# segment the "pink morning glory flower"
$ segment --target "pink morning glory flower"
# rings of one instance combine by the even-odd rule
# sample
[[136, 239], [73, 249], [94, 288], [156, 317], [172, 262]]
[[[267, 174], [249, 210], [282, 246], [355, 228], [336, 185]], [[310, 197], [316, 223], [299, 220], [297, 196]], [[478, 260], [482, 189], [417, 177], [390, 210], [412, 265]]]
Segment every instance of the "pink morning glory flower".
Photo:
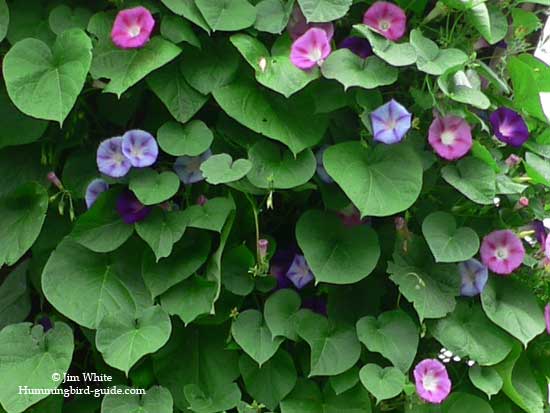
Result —
[[118, 197], [116, 205], [117, 211], [123, 220], [127, 224], [132, 224], [144, 220], [148, 216], [151, 211], [151, 208], [144, 205], [137, 199], [133, 192], [126, 190]]
[[156, 140], [150, 133], [140, 130], [129, 130], [123, 136], [122, 147], [122, 151], [124, 155], [130, 162], [133, 167], [137, 167], [139, 168], [151, 166], [156, 162], [159, 150]]
[[545, 306], [545, 312], [546, 330], [547, 332], [550, 336], [550, 303]]
[[88, 186], [85, 193], [85, 200], [88, 210], [95, 202], [100, 194], [108, 190], [109, 186], [103, 179], [98, 178], [91, 181]]
[[371, 113], [371, 119], [374, 136], [374, 140], [388, 144], [394, 144], [400, 142], [411, 127], [411, 121], [412, 115], [400, 104], [393, 99], [381, 106]]
[[294, 284], [297, 289], [301, 289], [311, 282], [314, 278], [313, 274], [303, 255], [296, 254], [285, 276]]
[[404, 35], [406, 30], [407, 18], [404, 11], [396, 5], [385, 1], [378, 1], [371, 5], [364, 15], [362, 22], [372, 28], [388, 39], [394, 41], [398, 40]]
[[155, 25], [155, 21], [150, 11], [143, 7], [137, 7], [120, 11], [116, 17], [112, 28], [111, 35], [112, 40], [115, 45], [120, 48], [127, 49], [142, 48], [149, 40], [152, 32]]
[[287, 30], [291, 38], [295, 40], [301, 36], [307, 31], [311, 28], [317, 28], [321, 29], [325, 31], [329, 40], [332, 39], [334, 32], [334, 27], [332, 23], [307, 23], [306, 19], [300, 7], [296, 4], [291, 15], [287, 26]]
[[503, 107], [498, 109], [490, 115], [490, 123], [491, 123], [494, 135], [501, 141], [515, 147], [521, 147], [525, 141], [527, 141], [529, 137], [529, 132], [526, 124], [522, 117], [516, 112], [507, 108]]
[[333, 180], [328, 174], [324, 166], [323, 159], [323, 155], [326, 150], [329, 146], [328, 145], [324, 145], [317, 151], [316, 156], [317, 165], [316, 172], [319, 178], [325, 183], [329, 184], [334, 182]]
[[461, 296], [473, 297], [482, 293], [488, 280], [488, 268], [476, 259], [471, 259], [466, 261], [465, 261], [458, 264], [458, 268], [462, 279], [461, 288]]
[[435, 152], [444, 159], [449, 160], [455, 160], [461, 158], [469, 152], [472, 146], [472, 138], [470, 125], [462, 118], [454, 116], [447, 116], [443, 117], [436, 117], [432, 122], [429, 129], [428, 140]]
[[452, 384], [444, 364], [434, 359], [425, 359], [416, 366], [413, 372], [417, 391], [420, 398], [430, 403], [436, 404], [440, 404], [447, 398], [450, 393]]
[[173, 166], [174, 170], [184, 184], [191, 184], [199, 182], [205, 179], [200, 169], [201, 164], [209, 158], [212, 154], [210, 149], [200, 155], [192, 157], [190, 156], [182, 156], [177, 158]]
[[354, 36], [345, 38], [340, 44], [338, 48], [346, 48], [352, 51], [353, 53], [362, 58], [365, 59], [373, 54], [371, 45], [367, 39], [359, 37], [352, 37]]
[[525, 250], [521, 241], [511, 230], [497, 230], [484, 237], [480, 250], [481, 257], [484, 264], [492, 271], [497, 274], [505, 275], [511, 273], [515, 270], [522, 264], [525, 254]]
[[131, 163], [124, 155], [122, 151], [122, 145], [123, 137], [114, 137], [101, 142], [99, 145], [96, 158], [98, 168], [100, 172], [110, 177], [117, 178], [125, 176], [131, 168]]
[[291, 48], [290, 59], [295, 66], [303, 70], [308, 70], [322, 63], [331, 52], [330, 40], [325, 31], [318, 28], [311, 28], [304, 34], [294, 41]]

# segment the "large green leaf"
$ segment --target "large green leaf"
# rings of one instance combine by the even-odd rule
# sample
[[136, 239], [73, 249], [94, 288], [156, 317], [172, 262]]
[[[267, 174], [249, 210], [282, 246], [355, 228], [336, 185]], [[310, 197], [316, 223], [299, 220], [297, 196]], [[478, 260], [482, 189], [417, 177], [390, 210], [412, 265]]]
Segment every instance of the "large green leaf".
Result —
[[493, 169], [483, 161], [470, 157], [458, 161], [456, 164], [448, 165], [441, 169], [441, 174], [444, 180], [460, 192], [473, 201], [480, 204], [487, 205], [492, 204], [496, 193], [496, 175]]
[[29, 183], [19, 187], [13, 191], [0, 198], [0, 227], [4, 229], [0, 233], [0, 266], [4, 264], [11, 265], [15, 264], [31, 247], [40, 233], [45, 218], [48, 205], [48, 195], [44, 187], [35, 183]]
[[299, 5], [305, 16], [308, 22], [327, 22], [341, 18], [347, 13], [352, 4], [352, 0], [297, 0]]
[[270, 296], [266, 301], [264, 307], [264, 318], [269, 329], [274, 337], [280, 336], [285, 337], [291, 340], [296, 340], [297, 336], [295, 329], [293, 316], [297, 313], [300, 308], [301, 302], [300, 296], [293, 289], [281, 289]]
[[189, 402], [191, 411], [198, 413], [216, 413], [232, 409], [238, 404], [241, 399], [241, 393], [237, 383], [229, 383], [215, 389], [208, 394], [206, 394], [197, 384], [189, 384], [184, 387], [185, 396]]
[[463, 83], [461, 79], [467, 77], [463, 71], [455, 68], [450, 68], [438, 78], [437, 82], [439, 87], [445, 95], [455, 101], [473, 106], [479, 109], [487, 110], [491, 103], [488, 97], [479, 89]]
[[[324, 154], [324, 165], [328, 173], [342, 189], [360, 211], [362, 216], [389, 216], [409, 208], [419, 196], [422, 185], [422, 163], [411, 149], [403, 145], [379, 145], [372, 149], [368, 149], [358, 142], [345, 142], [328, 148]], [[394, 166], [401, 165], [400, 169]]]
[[444, 403], [442, 411], [444, 413], [461, 413], [467, 411], [479, 413], [495, 413], [487, 401], [474, 395], [466, 393], [455, 392]]
[[130, 180], [129, 187], [140, 201], [145, 205], [151, 205], [158, 204], [171, 198], [177, 193], [180, 185], [180, 181], [177, 175], [171, 171], [167, 171], [158, 173], [151, 168], [144, 169], [133, 171]]
[[497, 43], [506, 36], [508, 29], [508, 25], [506, 16], [502, 12], [499, 7], [484, 3], [480, 3], [469, 9], [466, 14], [466, 18], [470, 24], [474, 26], [485, 39], [488, 43], [493, 44]]
[[195, 0], [195, 3], [208, 24], [214, 31], [235, 31], [247, 28], [254, 24], [256, 17], [256, 9], [246, 0], [219, 0], [214, 2], [210, 0]]
[[[101, 405], [101, 413], [117, 413], [121, 412], [130, 413], [173, 413], [173, 401], [172, 396], [168, 390], [160, 386], [155, 386], [148, 389], [143, 396], [136, 394], [107, 394], [103, 399]], [[130, 388], [126, 386], [120, 386], [121, 390], [125, 391]]]
[[19, 264], [14, 270], [9, 273], [0, 286], [0, 330], [8, 325], [24, 321], [31, 311], [31, 302], [30, 291], [27, 280], [27, 271], [29, 264], [29, 259]]
[[5, 0], [1, 0], [0, 3], [0, 41], [4, 40], [7, 34], [10, 20], [10, 16], [9, 9], [7, 5]]
[[203, 29], [210, 34], [210, 28], [195, 3], [195, 0], [161, 0], [163, 4], [173, 12], [184, 17], [197, 25]]
[[165, 15], [161, 22], [160, 31], [163, 37], [177, 44], [185, 41], [191, 45], [200, 48], [201, 46], [200, 41], [194, 32], [188, 21], [181, 17], [172, 15]]
[[[63, 322], [56, 322], [53, 328], [45, 333], [41, 325], [34, 326], [30, 323], [22, 323], [9, 325], [0, 331], [0, 404], [9, 413], [22, 413], [30, 406], [47, 397], [48, 393], [30, 394], [32, 389], [56, 389], [70, 366], [74, 347], [73, 334], [71, 328]], [[19, 392], [21, 387], [28, 388], [29, 394]]]
[[52, 48], [40, 40], [31, 38], [22, 40], [13, 46], [6, 55], [3, 61], [3, 72], [9, 96], [19, 110], [28, 115], [42, 119], [55, 120], [62, 124], [74, 105], [78, 96], [82, 89], [92, 60], [92, 43], [88, 36], [81, 29], [73, 29], [64, 32], [59, 36]]
[[57, 35], [59, 35], [65, 31], [75, 28], [86, 30], [90, 18], [92, 14], [90, 10], [82, 7], [72, 8], [64, 4], [61, 4], [51, 10], [49, 16], [48, 20], [51, 30]]
[[503, 380], [497, 372], [494, 367], [482, 367], [478, 365], [474, 365], [468, 371], [468, 373], [471, 383], [486, 394], [490, 398], [498, 393], [502, 388], [503, 384]]
[[389, 367], [383, 368], [375, 364], [366, 364], [360, 371], [360, 379], [362, 383], [369, 392], [373, 394], [378, 402], [396, 397], [402, 392], [405, 385], [406, 379], [405, 375], [398, 369], [394, 367]]
[[209, 200], [203, 205], [193, 205], [187, 208], [184, 212], [188, 218], [188, 226], [201, 229], [205, 229], [218, 232], [221, 232], [231, 212], [235, 207], [233, 200], [225, 197], [218, 197]]
[[147, 242], [155, 254], [157, 261], [171, 255], [173, 245], [181, 239], [186, 229], [188, 219], [184, 212], [180, 211], [165, 211], [160, 208], [155, 208], [147, 218], [146, 220], [136, 223], [136, 231], [143, 240]]
[[158, 143], [162, 150], [171, 155], [178, 156], [197, 156], [205, 152], [210, 146], [214, 138], [212, 131], [209, 129], [205, 123], [199, 120], [193, 120], [184, 125], [176, 122], [167, 122], [158, 130], [157, 135]]
[[241, 159], [233, 160], [231, 155], [224, 153], [211, 156], [201, 164], [200, 169], [208, 183], [215, 185], [237, 181], [244, 177], [252, 168], [252, 163], [247, 159]]
[[436, 75], [440, 75], [450, 68], [463, 65], [467, 61], [468, 57], [465, 53], [458, 49], [440, 49], [435, 42], [423, 36], [422, 32], [416, 29], [412, 29], [410, 36], [410, 41], [416, 52], [417, 58], [416, 62], [418, 69], [429, 74]]
[[276, 34], [280, 34], [286, 27], [290, 17], [294, 3], [294, 0], [286, 2], [282, 0], [261, 0], [255, 5], [257, 14], [254, 26], [257, 30]]
[[376, 33], [366, 25], [362, 24], [353, 25], [354, 30], [358, 32], [362, 36], [368, 39], [374, 53], [379, 57], [388, 63], [393, 66], [406, 66], [415, 63], [417, 58], [415, 49], [409, 42], [398, 43], [391, 41]]

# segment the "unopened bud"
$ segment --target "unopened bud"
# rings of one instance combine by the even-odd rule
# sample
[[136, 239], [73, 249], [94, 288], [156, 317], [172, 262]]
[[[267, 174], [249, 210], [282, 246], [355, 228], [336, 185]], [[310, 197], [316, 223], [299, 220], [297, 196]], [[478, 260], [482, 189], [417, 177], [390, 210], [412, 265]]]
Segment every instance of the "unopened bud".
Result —
[[267, 254], [267, 250], [269, 245], [269, 243], [267, 239], [259, 239], [257, 243], [258, 250], [259, 256], [262, 261], [264, 260]]
[[204, 206], [208, 201], [209, 200], [205, 196], [201, 194], [197, 199], [196, 202], [196, 204], [200, 206]]
[[512, 154], [505, 160], [505, 164], [509, 167], [511, 168], [517, 165], [521, 162], [521, 158], [518, 156], [514, 154]]
[[61, 182], [55, 173], [55, 172], [52, 171], [48, 173], [47, 176], [48, 181], [49, 181], [60, 190], [62, 190], [64, 189], [62, 184]]

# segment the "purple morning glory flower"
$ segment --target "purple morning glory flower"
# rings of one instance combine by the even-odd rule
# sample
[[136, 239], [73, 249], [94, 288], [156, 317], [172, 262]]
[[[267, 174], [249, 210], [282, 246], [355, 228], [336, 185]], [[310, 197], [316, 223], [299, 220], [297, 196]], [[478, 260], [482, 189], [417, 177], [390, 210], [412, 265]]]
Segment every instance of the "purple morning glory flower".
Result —
[[303, 255], [296, 254], [286, 274], [286, 276], [294, 285], [298, 290], [303, 288], [315, 278], [312, 272]]
[[123, 137], [114, 137], [101, 142], [97, 151], [97, 155], [96, 159], [98, 168], [100, 172], [110, 177], [117, 178], [125, 176], [131, 168], [131, 163], [124, 155], [122, 151], [122, 145]]
[[123, 136], [122, 147], [122, 151], [124, 155], [130, 162], [133, 167], [137, 167], [139, 168], [151, 166], [156, 162], [159, 150], [156, 140], [150, 133], [140, 130], [129, 130]]
[[310, 28], [309, 30], [293, 42], [291, 49], [290, 58], [293, 65], [302, 70], [308, 70], [321, 65], [331, 52], [330, 40], [324, 30], [317, 28]]
[[447, 116], [443, 117], [437, 116], [430, 125], [428, 137], [428, 141], [436, 153], [445, 160], [455, 160], [461, 158], [469, 152], [472, 146], [471, 126], [462, 118], [454, 116]]
[[327, 316], [327, 303], [325, 298], [320, 296], [314, 296], [312, 297], [307, 297], [302, 300], [302, 308], [309, 309], [314, 312], [323, 316]]
[[143, 205], [131, 191], [127, 190], [120, 194], [117, 200], [116, 207], [119, 214], [123, 220], [127, 224], [132, 224], [144, 220], [148, 216], [151, 211], [151, 208]]
[[270, 274], [277, 279], [277, 289], [287, 288], [291, 287], [292, 284], [286, 275], [291, 265], [296, 252], [296, 248], [290, 248], [286, 249], [278, 249], [270, 261]]
[[131, 49], [143, 47], [150, 39], [151, 34], [155, 25], [155, 21], [150, 11], [142, 6], [120, 11], [117, 15], [112, 28], [111, 37], [114, 44], [118, 47], [124, 49]]
[[546, 239], [546, 230], [544, 225], [542, 221], [540, 220], [534, 220], [532, 224], [532, 227], [535, 232], [535, 234], [536, 238], [540, 245], [545, 245]]
[[400, 142], [410, 128], [412, 115], [400, 104], [393, 99], [381, 106], [371, 113], [371, 119], [374, 136], [374, 140], [388, 144], [394, 144]]
[[436, 404], [440, 404], [447, 398], [451, 391], [452, 384], [445, 366], [437, 360], [433, 359], [425, 359], [416, 366], [413, 372], [416, 386], [417, 393], [419, 397], [429, 403]]
[[359, 37], [348, 37], [343, 40], [340, 44], [339, 48], [346, 48], [352, 51], [353, 53], [362, 58], [365, 59], [373, 54], [371, 45], [367, 39]]
[[488, 278], [488, 268], [476, 259], [472, 259], [465, 261], [458, 264], [458, 268], [462, 279], [461, 290], [461, 296], [473, 297], [482, 293], [486, 285]]
[[51, 320], [48, 316], [44, 316], [43, 318], [42, 316], [38, 322], [42, 327], [44, 332], [46, 332], [52, 329], [53, 328], [53, 324]]
[[500, 275], [508, 275], [520, 267], [523, 262], [525, 255], [525, 250], [519, 237], [513, 232], [509, 230], [496, 230], [485, 236], [481, 244], [480, 253], [483, 263], [493, 272]]
[[515, 147], [521, 147], [525, 141], [527, 141], [529, 137], [529, 132], [526, 124], [522, 117], [516, 112], [507, 108], [503, 107], [498, 109], [490, 115], [490, 120], [495, 136], [501, 141]]
[[324, 166], [323, 159], [323, 155], [326, 150], [329, 146], [328, 145], [324, 145], [317, 151], [316, 156], [317, 165], [316, 172], [319, 178], [325, 183], [329, 184], [334, 182], [333, 180], [328, 174]]
[[88, 210], [93, 205], [100, 194], [108, 190], [109, 186], [107, 182], [102, 179], [98, 178], [91, 181], [88, 186], [86, 190], [85, 196], [85, 200]]
[[173, 166], [174, 170], [184, 184], [191, 184], [196, 183], [202, 181], [204, 177], [200, 169], [201, 164], [209, 158], [213, 154], [209, 149], [202, 154], [198, 156], [190, 157], [192, 156], [182, 156], [177, 158]]
[[371, 5], [364, 15], [363, 19], [363, 23], [376, 30], [383, 36], [390, 40], [395, 41], [400, 39], [405, 34], [407, 22], [407, 18], [405, 12], [397, 5], [384, 1], [378, 1]]
[[545, 321], [547, 334], [549, 334], [550, 336], [550, 303], [545, 306]]

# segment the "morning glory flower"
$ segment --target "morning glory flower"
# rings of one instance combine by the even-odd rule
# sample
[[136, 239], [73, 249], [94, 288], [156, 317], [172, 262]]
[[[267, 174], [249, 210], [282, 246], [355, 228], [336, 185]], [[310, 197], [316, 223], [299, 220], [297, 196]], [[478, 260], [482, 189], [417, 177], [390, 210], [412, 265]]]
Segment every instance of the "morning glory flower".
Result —
[[429, 129], [428, 141], [436, 153], [445, 160], [455, 160], [461, 158], [469, 152], [472, 146], [472, 138], [470, 125], [462, 118], [454, 116], [449, 116], [441, 117], [437, 116], [432, 122]]
[[153, 165], [157, 160], [159, 149], [156, 140], [150, 133], [140, 130], [129, 130], [123, 136], [122, 147], [122, 151], [124, 155], [130, 162], [132, 166], [140, 168]]
[[546, 230], [543, 221], [539, 220], [534, 220], [531, 225], [533, 230], [535, 231], [535, 236], [540, 245], [544, 245], [546, 241]]
[[550, 335], [550, 303], [545, 306], [545, 314], [546, 330], [549, 335]]
[[430, 403], [436, 404], [440, 404], [447, 398], [451, 391], [452, 384], [445, 366], [439, 361], [435, 359], [425, 359], [416, 366], [413, 372], [417, 391], [420, 398]]
[[201, 164], [209, 158], [212, 154], [210, 149], [198, 156], [190, 157], [192, 156], [182, 156], [177, 158], [173, 166], [174, 170], [184, 184], [191, 184], [199, 182], [205, 179], [200, 168]]
[[401, 8], [394, 4], [383, 1], [378, 1], [371, 5], [364, 15], [363, 19], [363, 23], [374, 29], [389, 40], [395, 41], [400, 39], [405, 34], [407, 21], [405, 13]]
[[522, 263], [525, 255], [525, 251], [521, 241], [511, 230], [499, 230], [491, 233], [484, 237], [480, 250], [481, 257], [484, 264], [492, 271], [497, 274], [506, 275], [511, 273], [519, 267]]
[[102, 179], [98, 178], [91, 181], [87, 187], [85, 194], [85, 200], [88, 210], [95, 202], [100, 194], [108, 190], [109, 186], [107, 182]]
[[289, 248], [285, 249], [281, 249], [277, 250], [270, 261], [270, 274], [277, 279], [277, 289], [289, 288], [292, 284], [286, 275], [291, 265], [296, 252], [296, 248]]
[[325, 31], [329, 40], [332, 39], [334, 32], [334, 28], [333, 24], [329, 22], [325, 23], [307, 23], [306, 19], [303, 13], [298, 4], [295, 4], [287, 26], [287, 30], [291, 38], [295, 40], [301, 36], [311, 28], [317, 28], [321, 29]]
[[394, 144], [400, 142], [410, 128], [412, 115], [400, 104], [393, 99], [381, 106], [371, 113], [371, 119], [374, 136], [374, 140], [388, 144]]
[[314, 278], [313, 274], [303, 255], [296, 254], [286, 274], [286, 276], [294, 285], [297, 289], [301, 289], [311, 282]]
[[148, 216], [151, 211], [151, 208], [144, 205], [137, 199], [133, 192], [127, 190], [120, 194], [117, 200], [116, 207], [119, 214], [123, 220], [127, 224], [131, 224], [142, 221]]
[[490, 115], [490, 123], [491, 123], [494, 135], [501, 141], [515, 147], [521, 147], [525, 141], [527, 141], [529, 137], [529, 132], [526, 124], [522, 117], [516, 112], [507, 108], [503, 107], [498, 109]]
[[304, 70], [308, 70], [321, 64], [331, 52], [330, 40], [325, 31], [318, 28], [312, 28], [293, 42], [291, 49], [290, 58], [293, 64], [300, 69]]
[[505, 164], [510, 168], [512, 168], [516, 166], [521, 163], [521, 158], [515, 154], [510, 154], [507, 159], [506, 157]]
[[122, 151], [122, 145], [123, 137], [114, 137], [101, 142], [97, 151], [97, 155], [96, 159], [98, 168], [100, 172], [110, 177], [117, 178], [125, 176], [131, 168], [131, 163], [124, 155]]
[[362, 58], [365, 59], [373, 54], [371, 45], [367, 39], [359, 37], [355, 37], [351, 36], [353, 37], [348, 37], [343, 40], [340, 44], [339, 48], [346, 48], [352, 51], [353, 53]]
[[368, 218], [361, 218], [360, 212], [353, 204], [349, 204], [348, 206], [336, 212], [337, 215], [345, 226], [350, 228], [362, 225], [368, 222]]
[[111, 33], [111, 37], [114, 44], [120, 48], [127, 49], [142, 48], [149, 40], [155, 24], [154, 18], [149, 10], [143, 7], [136, 7], [129, 9], [123, 10], [118, 13], [114, 22]]
[[458, 264], [458, 269], [462, 279], [461, 288], [461, 296], [473, 297], [482, 293], [488, 280], [488, 268], [476, 259], [471, 259], [466, 261], [465, 261]]
[[333, 180], [328, 174], [324, 166], [323, 159], [323, 155], [326, 150], [329, 146], [327, 145], [323, 145], [316, 153], [316, 157], [317, 165], [316, 172], [319, 178], [325, 183], [329, 184], [334, 182]]

